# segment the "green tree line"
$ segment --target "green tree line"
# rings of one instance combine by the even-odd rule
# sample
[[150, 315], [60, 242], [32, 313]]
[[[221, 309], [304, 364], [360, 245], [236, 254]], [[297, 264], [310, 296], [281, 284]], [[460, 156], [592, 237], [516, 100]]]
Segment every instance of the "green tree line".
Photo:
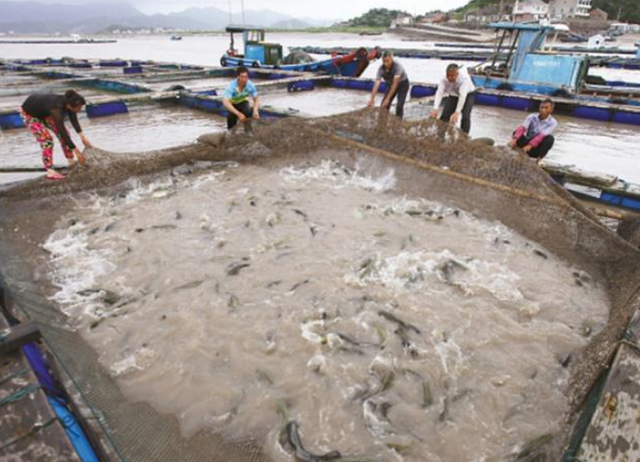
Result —
[[608, 13], [610, 20], [616, 20], [620, 13], [620, 20], [623, 21], [633, 23], [640, 24], [640, 0], [593, 0], [592, 5], [593, 8], [599, 8]]
[[401, 11], [399, 10], [391, 10], [384, 8], [374, 8], [360, 16], [352, 19], [348, 23], [349, 26], [387, 27], [386, 28], [390, 27], [391, 23]]

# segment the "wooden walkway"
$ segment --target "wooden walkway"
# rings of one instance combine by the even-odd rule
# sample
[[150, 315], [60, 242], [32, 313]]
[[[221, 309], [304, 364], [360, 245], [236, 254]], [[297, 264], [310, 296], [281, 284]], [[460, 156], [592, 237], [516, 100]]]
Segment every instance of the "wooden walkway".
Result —
[[[81, 462], [70, 441], [61, 422], [57, 417], [50, 405], [46, 395], [23, 353], [19, 349], [12, 352], [0, 354], [0, 461], [49, 462]], [[0, 311], [0, 344], [8, 331], [9, 325]]]

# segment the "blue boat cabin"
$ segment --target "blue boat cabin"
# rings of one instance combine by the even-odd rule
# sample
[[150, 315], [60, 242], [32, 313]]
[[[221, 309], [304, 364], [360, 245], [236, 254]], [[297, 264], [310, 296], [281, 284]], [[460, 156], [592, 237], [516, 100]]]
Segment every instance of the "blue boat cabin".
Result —
[[[556, 95], [561, 91], [569, 93], [575, 93], [579, 92], [588, 70], [588, 61], [585, 56], [565, 55], [543, 50], [544, 42], [554, 27], [533, 24], [511, 23], [493, 23], [490, 27], [503, 32], [491, 65], [477, 70], [473, 74], [473, 79], [476, 84], [488, 88], [506, 89]], [[505, 63], [496, 64], [499, 55], [502, 51], [503, 45], [509, 49]]]
[[[231, 35], [231, 43], [227, 55], [231, 57], [243, 58], [252, 61], [255, 67], [267, 65], [274, 66], [283, 59], [283, 52], [282, 45], [274, 43], [265, 42], [265, 29], [247, 26], [229, 26], [225, 29]], [[234, 35], [236, 33], [242, 34], [244, 45], [244, 54], [239, 54], [235, 48]]]

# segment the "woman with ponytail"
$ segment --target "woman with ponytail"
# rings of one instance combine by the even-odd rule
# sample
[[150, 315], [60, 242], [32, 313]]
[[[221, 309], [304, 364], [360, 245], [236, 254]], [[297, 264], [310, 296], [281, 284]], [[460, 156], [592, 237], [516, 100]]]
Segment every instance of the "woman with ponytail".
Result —
[[77, 113], [81, 111], [86, 103], [85, 99], [74, 90], [68, 90], [65, 95], [47, 94], [35, 94], [28, 97], [23, 104], [21, 113], [26, 125], [40, 145], [42, 152], [42, 159], [47, 172], [46, 179], [61, 180], [66, 177], [53, 169], [53, 139], [50, 130], [54, 133], [60, 142], [70, 168], [75, 166], [74, 154], [80, 164], [84, 165], [85, 158], [73, 142], [64, 124], [64, 120], [67, 115], [75, 130], [79, 135], [85, 147], [91, 147], [91, 143], [87, 139], [82, 131], [77, 118]]

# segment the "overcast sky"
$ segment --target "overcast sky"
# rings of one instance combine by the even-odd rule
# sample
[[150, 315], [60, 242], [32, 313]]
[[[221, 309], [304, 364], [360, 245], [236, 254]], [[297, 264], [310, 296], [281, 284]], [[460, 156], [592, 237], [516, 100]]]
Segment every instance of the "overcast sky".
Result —
[[[336, 18], [342, 18], [347, 19], [360, 14], [371, 8], [382, 7], [390, 9], [404, 10], [410, 13], [420, 13], [437, 9], [449, 10], [466, 4], [469, 0], [326, 0], [244, 0], [244, 8], [253, 10], [268, 9], [288, 14], [295, 17]], [[180, 11], [192, 6], [201, 7], [213, 6], [228, 11], [230, 3], [233, 12], [240, 12], [242, 0], [130, 0], [132, 4], [146, 13], [165, 13], [173, 11]], [[60, 0], [61, 4], [65, 0]]]

